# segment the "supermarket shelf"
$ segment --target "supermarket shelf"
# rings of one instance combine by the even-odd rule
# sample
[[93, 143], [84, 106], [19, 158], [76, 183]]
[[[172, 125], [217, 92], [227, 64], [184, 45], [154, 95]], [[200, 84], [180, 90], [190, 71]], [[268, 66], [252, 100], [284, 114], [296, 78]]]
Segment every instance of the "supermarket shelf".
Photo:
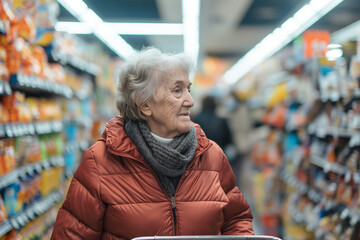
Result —
[[57, 50], [52, 50], [49, 57], [53, 61], [61, 63], [63, 65], [67, 65], [73, 68], [92, 75], [96, 76], [100, 69], [96, 64], [89, 62], [78, 57], [72, 56], [61, 52]]
[[10, 85], [14, 90], [18, 90], [26, 92], [34, 92], [38, 93], [40, 92], [60, 95], [70, 99], [73, 95], [73, 93], [70, 87], [66, 85], [48, 81], [42, 79], [32, 75], [18, 74], [14, 74], [10, 76]]
[[77, 91], [74, 94], [74, 96], [80, 100], [86, 100], [92, 97], [93, 95], [93, 93], [92, 92], [88, 92], [81, 89]]
[[350, 129], [340, 128], [332, 126], [317, 126], [314, 124], [310, 124], [308, 127], [308, 133], [311, 134], [315, 135], [320, 138], [323, 138], [328, 135], [338, 137], [352, 137], [352, 136], [357, 133], [355, 131]]
[[93, 126], [93, 118], [88, 116], [83, 116], [79, 117], [75, 117], [71, 118], [67, 117], [64, 118], [64, 123], [67, 124], [73, 123], [77, 125], [85, 128], [89, 128]]
[[0, 95], [11, 95], [12, 93], [12, 91], [9, 83], [5, 81], [1, 80], [0, 81]]
[[13, 229], [18, 230], [25, 226], [27, 224], [36, 219], [36, 218], [52, 208], [63, 199], [63, 191], [59, 190], [54, 191], [44, 198], [34, 203], [25, 209], [15, 216], [10, 218], [2, 223], [0, 225], [0, 237], [4, 235], [8, 232]]
[[344, 175], [346, 172], [346, 168], [340, 165], [340, 164], [329, 162], [325, 160], [320, 157], [313, 155], [311, 156], [311, 160], [310, 162], [314, 165], [319, 166], [317, 167], [323, 168], [324, 172], [328, 172], [331, 171], [340, 175]]
[[[317, 230], [318, 222], [314, 221], [310, 222], [308, 217], [305, 213], [301, 212], [292, 204], [291, 203], [288, 207], [289, 212], [293, 220], [299, 224], [302, 224], [306, 226], [306, 231], [309, 232], [315, 231]], [[357, 211], [353, 209], [346, 207], [340, 212], [340, 219], [344, 219], [348, 218], [351, 226], [355, 226], [356, 224], [359, 220], [360, 213]], [[332, 202], [328, 201], [324, 203], [326, 205], [325, 209], [329, 210], [331, 208], [336, 206], [338, 205]]]
[[[331, 171], [340, 175], [344, 175], [349, 179], [352, 173], [347, 169], [349, 168], [339, 165], [341, 164], [329, 162], [325, 160], [320, 157], [316, 156], [311, 156], [311, 161], [310, 161], [312, 164], [321, 168], [323, 168], [324, 172], [328, 172]], [[360, 172], [357, 172], [353, 173], [353, 176], [355, 183], [360, 184]]]
[[80, 150], [82, 151], [86, 151], [91, 145], [91, 143], [90, 142], [86, 140], [83, 140], [79, 142], [68, 142], [65, 147], [65, 152], [68, 153], [72, 153], [76, 152]]
[[10, 172], [0, 177], [0, 189], [2, 189], [7, 186], [13, 183], [19, 179], [25, 179], [27, 175], [31, 176], [37, 173], [41, 173], [44, 170], [50, 169], [52, 167], [57, 167], [64, 166], [64, 157], [62, 156], [56, 156], [49, 158], [50, 159], [38, 163], [34, 163], [30, 164], [17, 168]]
[[0, 124], [0, 137], [9, 137], [9, 138], [22, 136], [38, 134], [39, 135], [60, 132], [63, 130], [63, 125], [62, 121], [56, 120], [53, 121], [38, 122], [28, 123], [10, 123]]
[[3, 236], [4, 235], [12, 229], [12, 227], [9, 221], [10, 220], [6, 220], [0, 224], [0, 236]]
[[306, 194], [307, 194], [308, 198], [315, 202], [320, 202], [322, 198], [321, 194], [320, 194], [314, 189], [310, 188], [305, 184], [296, 179], [295, 177], [288, 174], [284, 171], [281, 174], [282, 179], [288, 184], [294, 187], [300, 191], [301, 193]]

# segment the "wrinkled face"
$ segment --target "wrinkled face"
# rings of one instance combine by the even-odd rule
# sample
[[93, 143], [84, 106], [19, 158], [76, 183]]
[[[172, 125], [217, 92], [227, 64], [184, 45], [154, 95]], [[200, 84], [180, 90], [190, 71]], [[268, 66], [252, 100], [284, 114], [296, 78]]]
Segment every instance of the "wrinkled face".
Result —
[[154, 99], [152, 99], [142, 108], [142, 111], [148, 118], [146, 122], [150, 129], [150, 131], [159, 136], [165, 138], [171, 138], [190, 131], [191, 124], [190, 117], [190, 112], [194, 104], [193, 98], [190, 94], [190, 89], [191, 83], [186, 73], [179, 70], [174, 70], [168, 75], [168, 79], [162, 83], [160, 85], [156, 91]]

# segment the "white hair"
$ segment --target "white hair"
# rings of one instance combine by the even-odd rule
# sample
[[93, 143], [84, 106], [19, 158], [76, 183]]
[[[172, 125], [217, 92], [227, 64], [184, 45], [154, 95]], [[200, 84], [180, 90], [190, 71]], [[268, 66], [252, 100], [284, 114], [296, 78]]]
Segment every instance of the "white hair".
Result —
[[149, 47], [137, 52], [132, 56], [128, 58], [125, 62], [121, 64], [119, 72], [119, 78], [116, 95], [116, 105], [118, 110], [125, 120], [146, 120], [140, 109], [144, 104], [154, 97], [159, 85], [165, 83], [171, 71], [179, 69], [190, 75], [194, 70], [194, 66], [189, 56], [183, 54], [169, 54], [161, 53], [157, 48]]

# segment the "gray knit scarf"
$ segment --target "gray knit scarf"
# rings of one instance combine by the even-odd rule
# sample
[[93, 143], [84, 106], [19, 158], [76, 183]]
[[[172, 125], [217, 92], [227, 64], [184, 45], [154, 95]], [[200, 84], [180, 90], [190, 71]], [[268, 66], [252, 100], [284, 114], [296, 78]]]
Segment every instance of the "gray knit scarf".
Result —
[[145, 122], [129, 120], [125, 125], [125, 130], [127, 134], [134, 143], [140, 152], [144, 157], [145, 161], [149, 164], [156, 173], [162, 186], [169, 197], [174, 195], [178, 183], [186, 168], [193, 158], [195, 151], [197, 142], [196, 137], [196, 130], [192, 125], [189, 132], [176, 137], [168, 144], [161, 143], [153, 137], [148, 127]]

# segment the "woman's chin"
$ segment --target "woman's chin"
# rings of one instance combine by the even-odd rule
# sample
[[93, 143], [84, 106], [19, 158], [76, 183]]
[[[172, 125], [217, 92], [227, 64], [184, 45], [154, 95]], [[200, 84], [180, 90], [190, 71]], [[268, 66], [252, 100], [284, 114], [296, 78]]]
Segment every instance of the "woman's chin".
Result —
[[191, 122], [189, 121], [188, 123], [184, 123], [180, 130], [181, 133], [186, 133], [190, 131], [191, 127]]

